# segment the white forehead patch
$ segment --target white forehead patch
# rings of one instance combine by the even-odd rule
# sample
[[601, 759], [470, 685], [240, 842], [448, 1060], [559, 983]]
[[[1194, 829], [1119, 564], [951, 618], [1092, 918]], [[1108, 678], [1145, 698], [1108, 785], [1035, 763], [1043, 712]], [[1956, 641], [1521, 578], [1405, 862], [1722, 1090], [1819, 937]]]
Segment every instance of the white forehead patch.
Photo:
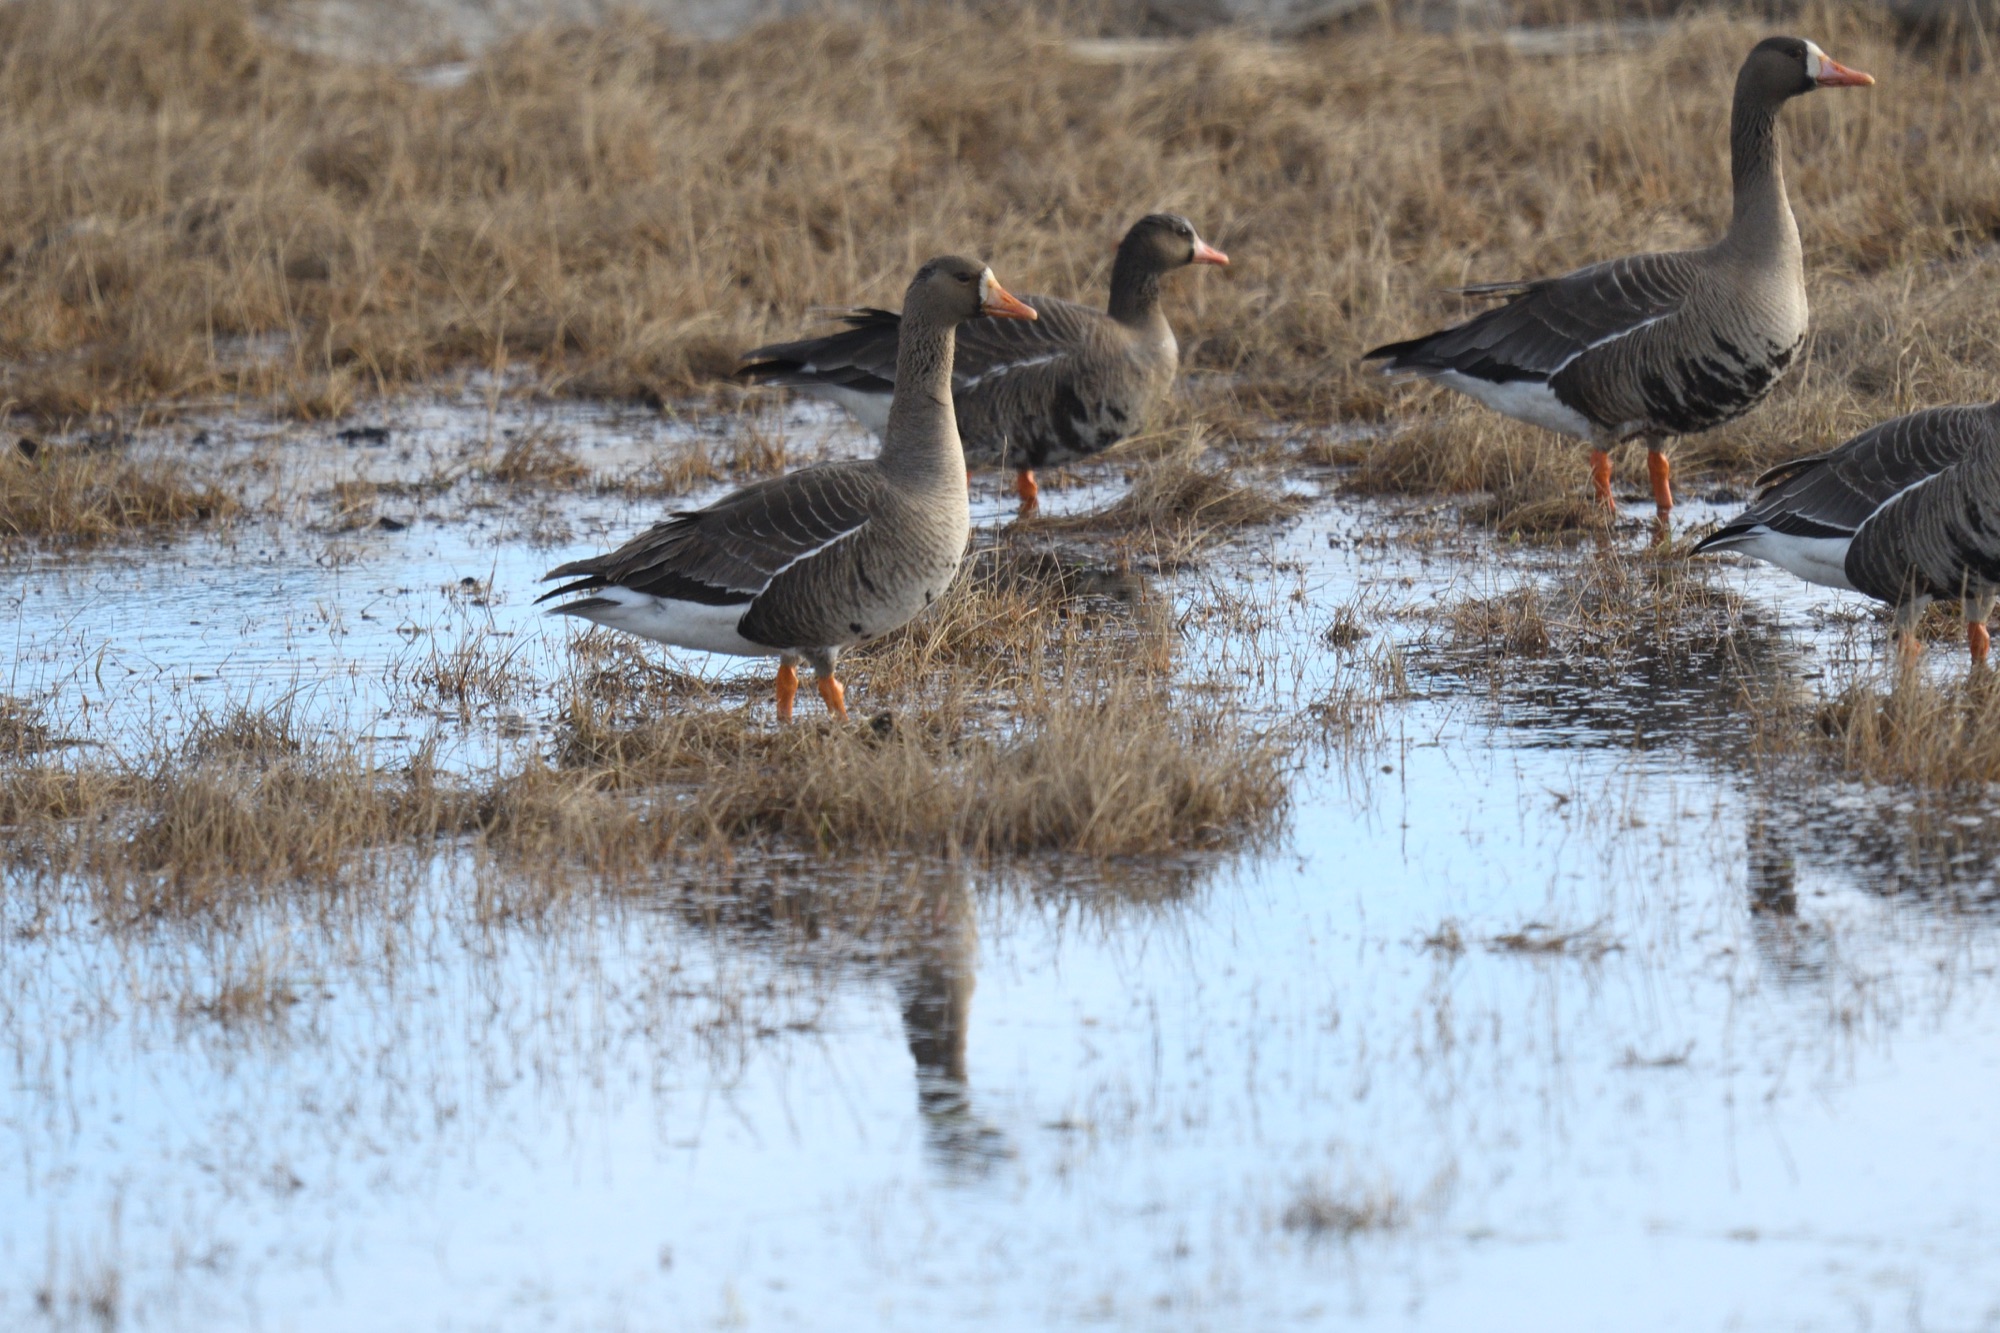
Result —
[[1823, 51], [1808, 39], [1805, 43], [1806, 51], [1806, 72], [1808, 77], [1817, 81], [1822, 73], [1827, 59]]
[[981, 304], [990, 303], [995, 280], [990, 268], [982, 270], [979, 288]]

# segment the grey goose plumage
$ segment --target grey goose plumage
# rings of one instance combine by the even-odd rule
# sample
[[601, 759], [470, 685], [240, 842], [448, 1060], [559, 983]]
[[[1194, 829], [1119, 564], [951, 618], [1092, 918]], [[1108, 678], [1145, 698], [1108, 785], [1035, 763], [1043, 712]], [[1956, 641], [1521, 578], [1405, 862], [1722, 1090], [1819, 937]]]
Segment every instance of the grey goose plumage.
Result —
[[1512, 298], [1462, 325], [1369, 351], [1363, 359], [1385, 359], [1387, 373], [1423, 375], [1512, 417], [1592, 443], [1592, 476], [1601, 501], [1611, 504], [1609, 445], [1635, 437], [1647, 441], [1656, 507], [1663, 514], [1673, 506], [1664, 441], [1732, 421], [1762, 400], [1789, 366], [1804, 339], [1808, 313], [1799, 236], [1784, 186], [1777, 115], [1785, 101], [1819, 87], [1872, 85], [1873, 77], [1841, 67], [1808, 41], [1777, 36], [1755, 46], [1738, 73], [1731, 116], [1733, 211], [1727, 232], [1707, 248], [1618, 258], [1551, 279], [1472, 286], [1467, 294]]
[[[1178, 345], [1160, 302], [1163, 275], [1191, 264], [1227, 265], [1228, 257], [1204, 242], [1187, 218], [1153, 213], [1129, 228], [1114, 259], [1108, 306], [1102, 311], [1058, 298], [1031, 294], [1024, 297], [1042, 316], [1036, 323], [985, 323], [960, 331], [953, 366], [953, 390], [958, 426], [969, 465], [1013, 467], [1024, 510], [1036, 506], [1034, 470], [1090, 457], [1139, 431], [1170, 390], [1178, 368]], [[896, 376], [899, 315], [862, 307], [840, 316], [848, 327], [826, 336], [760, 347], [747, 353], [739, 376], [755, 383], [799, 388], [837, 402], [880, 434]]]
[[957, 571], [970, 533], [967, 489], [950, 383], [955, 329], [982, 314], [1032, 320], [1037, 313], [1005, 291], [982, 264], [949, 255], [923, 265], [908, 288], [893, 394], [878, 458], [817, 465], [747, 486], [700, 510], [676, 513], [610, 554], [561, 565], [544, 578], [574, 580], [539, 599], [575, 597], [551, 609], [680, 647], [727, 654], [779, 657], [777, 700], [781, 720], [791, 715], [798, 663], [812, 664], [827, 707], [845, 717], [844, 694], [834, 671], [842, 650], [903, 625], [945, 592]]
[[1928, 409], [1880, 424], [1829, 451], [1796, 460], [1764, 474], [1757, 497], [1738, 517], [1696, 545], [1695, 552], [1734, 550], [1766, 560], [1816, 584], [1859, 591], [1896, 608], [1895, 631], [1908, 644], [1917, 620], [1933, 599], [1961, 600], [1974, 659], [1983, 662], [1990, 644], [1986, 624], [2000, 586], [2000, 403]]

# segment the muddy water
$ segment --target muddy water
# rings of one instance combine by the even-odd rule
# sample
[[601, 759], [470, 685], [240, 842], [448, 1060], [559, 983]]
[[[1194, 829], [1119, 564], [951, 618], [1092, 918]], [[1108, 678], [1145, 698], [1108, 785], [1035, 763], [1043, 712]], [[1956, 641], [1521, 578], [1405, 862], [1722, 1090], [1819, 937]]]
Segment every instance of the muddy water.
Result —
[[[1, 941], [0, 1323], [185, 1328], [1578, 1328], [1975, 1328], [2000, 1323], [1995, 1234], [2000, 1023], [1984, 810], [1940, 849], [1893, 795], [1759, 777], [1743, 758], [1742, 677], [1833, 674], [1874, 648], [1840, 603], [1751, 568], [1724, 577], [1749, 599], [1726, 662], [1694, 650], [1597, 670], [1546, 664], [1493, 674], [1453, 647], [1438, 605], [1572, 572], [1571, 557], [1499, 547], [1437, 515], [1324, 499], [1295, 525], [1251, 537], [1170, 580], [1196, 660], [1234, 654], [1252, 706], [1288, 715], [1399, 664], [1409, 687], [1364, 740], [1304, 749], [1284, 845], [1248, 860], [960, 871], [941, 866], [739, 868], [743, 897], [788, 911], [696, 908], [678, 877], [535, 922], [484, 922], [441, 887], [380, 914], [273, 909], [229, 931], [104, 932], [81, 906], [45, 911], [10, 893]], [[497, 639], [529, 674], [559, 669], [569, 628], [528, 606], [534, 575], [626, 531], [669, 502], [590, 492], [476, 509], [465, 498], [378, 506], [404, 527], [331, 530], [319, 475], [291, 477], [298, 521], [16, 569], [6, 606], [13, 695], [49, 695], [76, 739], [113, 746], [183, 727], [200, 711], [292, 690], [304, 718], [399, 746], [443, 734], [469, 764], [541, 727], [534, 691], [468, 717], [402, 684], [440, 646]], [[395, 424], [386, 445], [218, 439], [311, 469], [429, 469], [483, 450], [496, 425], [441, 411]], [[924, 910], [891, 929], [806, 928], [814, 905], [859, 900], [886, 879], [920, 890]], [[561, 422], [595, 464], [662, 447], [658, 422], [600, 417]], [[223, 1021], [203, 1005], [244, 975], [281, 979], [273, 1012]], [[1051, 493], [1056, 510], [1102, 504], [1111, 482]], [[795, 437], [859, 444], [806, 416]], [[987, 482], [978, 518], [1000, 522], [1006, 498]], [[1334, 647], [1325, 631], [1344, 616], [1364, 637]]]

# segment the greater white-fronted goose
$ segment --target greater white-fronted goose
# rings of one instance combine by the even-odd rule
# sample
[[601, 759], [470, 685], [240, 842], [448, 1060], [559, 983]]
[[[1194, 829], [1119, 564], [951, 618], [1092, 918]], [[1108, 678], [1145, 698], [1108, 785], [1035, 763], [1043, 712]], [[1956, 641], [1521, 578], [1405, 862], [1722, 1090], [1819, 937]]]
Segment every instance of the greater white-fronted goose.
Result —
[[1663, 518], [1673, 505], [1665, 440], [1706, 430], [1740, 416], [1764, 398], [1792, 361], [1806, 334], [1808, 312], [1799, 235], [1785, 190], [1777, 115], [1785, 101], [1819, 87], [1870, 85], [1873, 77], [1839, 65], [1808, 40], [1774, 36], [1755, 46], [1738, 72], [1731, 117], [1733, 214], [1724, 236], [1703, 249], [1615, 258], [1553, 279], [1474, 286], [1465, 292], [1513, 298], [1469, 321], [1423, 337], [1376, 348], [1363, 359], [1387, 359], [1386, 372], [1426, 376], [1507, 415], [1591, 443], [1591, 474], [1598, 497], [1611, 507], [1609, 445], [1635, 437], [1646, 440], [1655, 505]]
[[1880, 424], [1828, 452], [1789, 462], [1759, 478], [1760, 494], [1737, 518], [1696, 545], [1694, 551], [1737, 550], [1778, 565], [1812, 583], [1860, 591], [1895, 607], [1894, 630], [1907, 651], [1915, 649], [1914, 625], [1933, 599], [1961, 600], [1973, 661], [1984, 664], [1991, 644], [1986, 624], [2000, 585], [2000, 403], [1928, 409]]
[[897, 350], [896, 385], [877, 459], [822, 464], [747, 486], [698, 511], [677, 513], [608, 555], [562, 565], [543, 577], [575, 580], [537, 600], [585, 594], [551, 609], [679, 647], [728, 654], [779, 658], [775, 700], [781, 721], [791, 718], [800, 661], [814, 666], [819, 693], [831, 711], [845, 718], [844, 692], [834, 673], [842, 650], [903, 625], [946, 591], [958, 568], [969, 537], [968, 495], [961, 447], [953, 416], [951, 373], [955, 330], [981, 314], [1033, 321], [1037, 312], [1005, 291], [982, 264], [951, 255], [929, 261], [917, 272], [905, 296], [905, 333]]
[[[952, 372], [957, 421], [969, 465], [1013, 467], [1024, 514], [1038, 505], [1034, 470], [1092, 456], [1135, 433], [1168, 394], [1178, 367], [1178, 345], [1161, 307], [1161, 279], [1167, 272], [1193, 264], [1228, 265], [1228, 257], [1203, 241], [1187, 218], [1155, 213], [1135, 222], [1119, 246], [1112, 270], [1108, 308], [1103, 312], [1057, 298], [1030, 294], [1024, 298], [1042, 315], [1037, 323], [971, 326], [960, 333]], [[746, 353], [739, 376], [756, 383], [800, 388], [837, 402], [879, 435], [883, 430], [896, 377], [899, 316], [890, 311], [860, 307], [841, 316], [848, 328], [823, 337], [761, 347]]]

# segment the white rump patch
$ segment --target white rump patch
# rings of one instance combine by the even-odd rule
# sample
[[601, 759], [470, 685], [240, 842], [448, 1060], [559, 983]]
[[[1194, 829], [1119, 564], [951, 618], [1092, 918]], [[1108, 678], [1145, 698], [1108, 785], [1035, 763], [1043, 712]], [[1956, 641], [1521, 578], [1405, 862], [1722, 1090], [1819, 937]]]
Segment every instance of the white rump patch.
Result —
[[1552, 388], [1544, 381], [1520, 380], [1498, 383], [1454, 371], [1426, 372], [1437, 382], [1465, 394], [1486, 406], [1505, 415], [1557, 433], [1585, 440], [1592, 438], [1591, 424], [1585, 417], [1562, 403]]
[[1724, 549], [1738, 551], [1778, 566], [1808, 582], [1838, 589], [1855, 590], [1845, 574], [1844, 563], [1852, 537], [1809, 537], [1779, 533], [1760, 525], [1751, 529], [1743, 538], [1730, 542]]
[[615, 586], [592, 591], [588, 596], [608, 603], [571, 610], [569, 606], [552, 607], [552, 613], [572, 614], [605, 626], [680, 648], [738, 656], [779, 656], [779, 650], [745, 639], [736, 628], [749, 608], [747, 603], [719, 606], [658, 597]]

